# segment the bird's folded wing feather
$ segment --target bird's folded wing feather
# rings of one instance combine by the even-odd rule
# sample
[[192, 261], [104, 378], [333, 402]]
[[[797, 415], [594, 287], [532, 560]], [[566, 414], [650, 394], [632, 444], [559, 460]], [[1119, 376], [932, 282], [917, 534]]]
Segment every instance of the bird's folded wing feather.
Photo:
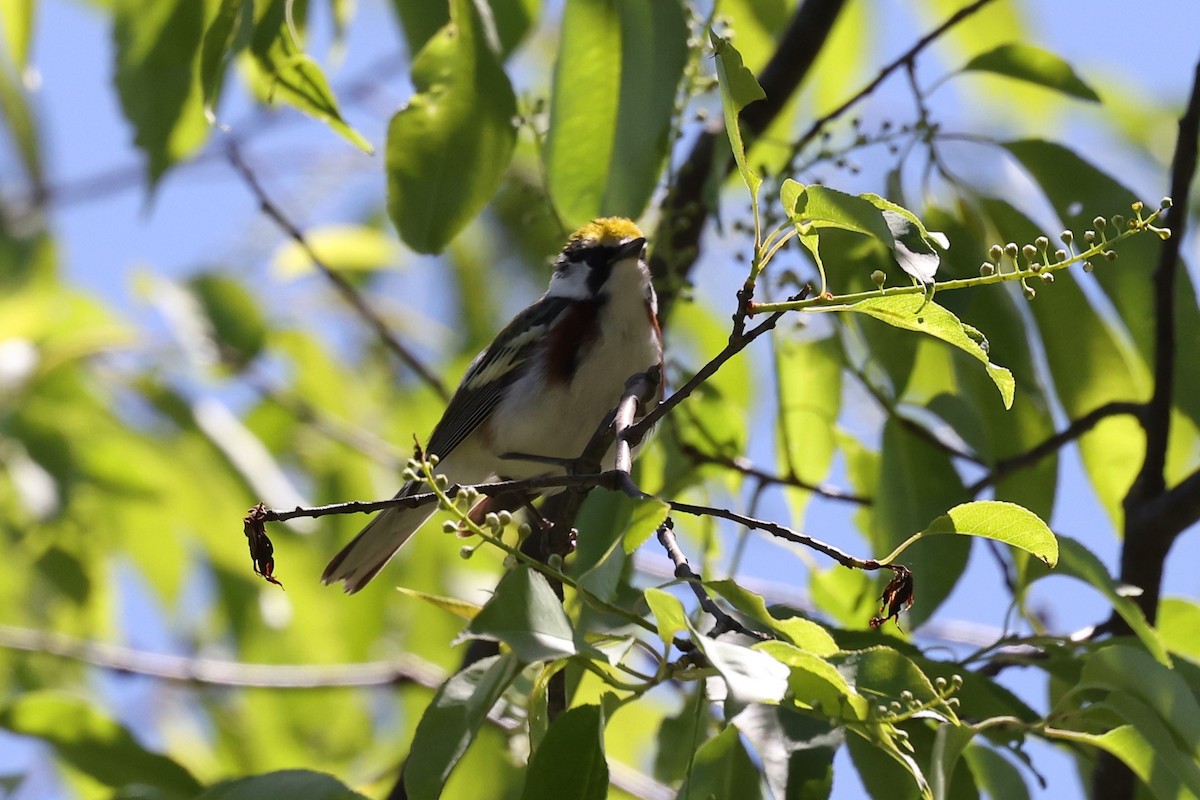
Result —
[[505, 390], [532, 368], [544, 346], [544, 337], [567, 309], [570, 300], [544, 296], [511, 321], [497, 336], [490, 346], [475, 358], [430, 437], [427, 448], [428, 452], [444, 458], [493, 413], [505, 394]]

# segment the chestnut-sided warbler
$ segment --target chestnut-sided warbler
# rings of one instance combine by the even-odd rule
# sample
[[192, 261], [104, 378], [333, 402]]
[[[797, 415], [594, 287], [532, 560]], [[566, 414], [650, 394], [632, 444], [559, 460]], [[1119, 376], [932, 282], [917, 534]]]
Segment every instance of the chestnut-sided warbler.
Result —
[[[561, 464], [579, 456], [602, 419], [619, 401], [628, 378], [662, 363], [663, 349], [655, 296], [645, 258], [645, 237], [632, 220], [602, 217], [573, 232], [557, 259], [547, 293], [517, 315], [473, 361], [428, 440], [425, 453], [438, 456], [437, 472], [458, 484], [475, 484], [502, 479], [517, 480], [562, 472]], [[414, 508], [392, 507], [378, 514], [329, 564], [321, 577], [326, 584], [342, 581], [347, 594], [361, 590], [433, 513], [433, 505]], [[421, 482], [409, 482], [398, 492], [397, 498], [422, 491]], [[547, 461], [523, 459], [513, 454], [547, 457]], [[481, 516], [477, 505], [471, 518]]]

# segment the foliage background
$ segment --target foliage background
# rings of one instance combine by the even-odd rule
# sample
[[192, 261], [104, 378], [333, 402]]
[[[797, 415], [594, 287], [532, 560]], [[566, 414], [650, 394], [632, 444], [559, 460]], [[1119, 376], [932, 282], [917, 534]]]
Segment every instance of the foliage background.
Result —
[[[257, 581], [248, 570], [238, 519], [259, 498], [274, 506], [386, 496], [396, 481], [388, 460], [401, 456], [411, 433], [428, 430], [440, 409], [437, 399], [396, 366], [318, 278], [287, 272], [298, 261], [224, 158], [219, 137], [151, 189], [112, 85], [114, 19], [137, 14], [137, 4], [48, 2], [39, 4], [31, 53], [38, 87], [32, 102], [46, 183], [44, 239], [36, 217], [11, 216], [31, 227], [9, 229], [4, 263], [36, 271], [41, 290], [8, 303], [3, 316], [37, 344], [35, 393], [4, 395], [6, 480], [0, 498], [7, 545], [2, 623], [165, 652], [271, 663], [331, 664], [383, 660], [408, 653], [451, 671], [461, 653], [446, 646], [460, 628], [456, 619], [393, 592], [393, 585], [482, 601], [497, 578], [499, 559], [485, 551], [465, 562], [442, 536], [422, 536], [365, 595], [347, 600], [313, 581], [331, 552], [360, 526], [359, 518], [328, 519], [276, 537], [285, 594]], [[529, 197], [512, 185], [498, 211], [471, 225], [444, 257], [418, 256], [396, 247], [385, 216], [381, 164], [290, 109], [261, 116], [245, 92], [229, 90], [219, 117], [250, 138], [243, 151], [268, 190], [304, 228], [355, 225], [338, 252], [382, 273], [360, 278], [391, 324], [451, 381], [503, 320], [542, 290], [542, 260], [562, 239], [554, 227], [511, 224]], [[928, 82], [995, 43], [1027, 38], [1065, 55], [1106, 100], [1102, 110], [1064, 103], [1037, 89], [985, 76], [949, 84], [932, 99], [932, 113], [948, 127], [982, 128], [1000, 138], [1055, 134], [1151, 200], [1162, 195], [1177, 113], [1194, 63], [1197, 11], [1185, 2], [1147, 13], [1116, 5], [999, 3], [921, 57], [918, 74]], [[205, 783], [230, 775], [317, 764], [357, 786], [383, 786], [431, 693], [420, 688], [292, 691], [199, 689], [89, 669], [56, 658], [4, 652], [5, 697], [33, 688], [65, 688], [129, 727], [149, 748], [170, 752]], [[385, 3], [364, 1], [340, 38], [330, 12], [346, 5], [313, 3], [310, 48], [332, 77], [348, 120], [381, 152], [387, 120], [410, 91], [399, 29]], [[835, 106], [950, 10], [947, 3], [851, 3], [795, 113], [809, 117]], [[740, 242], [713, 237], [696, 280], [704, 306], [681, 307], [675, 325], [696, 343], [681, 345], [693, 367], [719, 346], [742, 269], [729, 266]], [[1007, 599], [995, 564], [978, 546], [963, 579], [918, 642], [956, 647], [933, 634], [962, 621], [982, 636], [1005, 624]], [[1082, 539], [1115, 572], [1119, 545], [1070, 448], [1062, 460], [1054, 528]], [[92, 777], [51, 766], [46, 746], [7, 737], [4, 772], [30, 771], [16, 796], [105, 796]], [[191, 299], [208, 293], [222, 309], [237, 301], [258, 307], [265, 324], [231, 331], [247, 352], [267, 351], [247, 374], [214, 349]], [[1096, 595], [1075, 582], [1048, 578], [1031, 596], [1052, 630], [1065, 633], [1104, 618]], [[753, 536], [747, 540], [742, 572], [790, 598], [808, 587], [808, 564]], [[536, 36], [517, 52], [509, 70], [521, 97], [545, 94], [557, 12], [552, 3]], [[506, 772], [500, 736], [488, 731], [457, 774], [454, 797], [491, 796], [484, 776]], [[723, 384], [748, 416], [774, 389], [769, 356], [757, 353], [735, 365]], [[848, 191], [876, 190], [889, 156], [877, 149], [854, 154], [862, 173], [826, 166], [810, 174]], [[721, 576], [736, 545], [735, 532], [693, 527], [686, 540], [708, 575]], [[804, 528], [862, 552], [843, 505], [808, 501]], [[864, 131], [913, 113], [902, 81], [893, 81], [862, 109]], [[845, 428], [876, 445], [884, 416], [868, 397], [850, 393], [839, 414]], [[967, 145], [947, 154], [978, 186], [1012, 188], [1019, 179], [1005, 163], [979, 163]], [[1176, 545], [1166, 593], [1194, 598], [1200, 593], [1191, 565], [1200, 554], [1194, 531]], [[29, 185], [16, 147], [1, 156], [6, 208], [20, 209]], [[1054, 792], [1074, 782], [1067, 759], [1044, 748], [1033, 751]], [[12, 337], [0, 343], [6, 388], [21, 385], [28, 354]], [[651, 730], [679, 701], [666, 691], [622, 723]], [[612, 736], [609, 756], [648, 771], [646, 742]], [[748, 455], [757, 463], [774, 463], [774, 432], [764, 424], [748, 430]], [[759, 515], [784, 519], [803, 502], [769, 493]], [[749, 62], [769, 51], [731, 11]], [[1022, 674], [1003, 679], [1040, 702], [1044, 682]], [[836, 770], [835, 797], [859, 793], [851, 769]], [[539, 180], [525, 134], [520, 145], [525, 182]], [[743, 195], [733, 191], [726, 202], [731, 220], [743, 213]], [[838, 461], [828, 480], [845, 486], [847, 465]], [[750, 496], [730, 478], [720, 478], [743, 504]], [[1053, 314], [1054, 292], [1048, 288], [1036, 302]], [[854, 137], [844, 123], [834, 128], [834, 143]], [[950, 251], [970, 266], [983, 255]], [[320, 410], [320, 425], [304, 420], [306, 408]], [[640, 562], [664, 563], [657, 552], [644, 552]]]

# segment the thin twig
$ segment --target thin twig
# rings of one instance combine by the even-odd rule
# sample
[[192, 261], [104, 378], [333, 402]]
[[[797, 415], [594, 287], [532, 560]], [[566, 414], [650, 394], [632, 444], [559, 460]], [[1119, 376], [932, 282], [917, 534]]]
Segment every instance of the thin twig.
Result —
[[666, 551], [675, 567], [674, 572], [675, 577], [686, 582], [696, 597], [702, 609], [715, 618], [718, 623], [710, 635], [714, 636], [726, 631], [739, 633], [764, 642], [768, 637], [747, 628], [720, 608], [704, 588], [701, 576], [693, 570], [679, 546], [673, 530], [674, 524], [669, 516], [657, 530], [657, 539]]
[[975, 496], [985, 489], [996, 484], [1005, 477], [1021, 469], [1031, 466], [1087, 433], [1101, 421], [1109, 417], [1126, 414], [1139, 416], [1145, 412], [1144, 404], [1126, 401], [1114, 401], [1105, 404], [1074, 420], [1061, 431], [1054, 434], [1028, 450], [1016, 455], [998, 460], [987, 474], [966, 488], [966, 493], [970, 496]]
[[439, 378], [404, 345], [396, 338], [383, 320], [370, 306], [365, 299], [342, 274], [328, 266], [316, 253], [300, 229], [269, 198], [256, 176], [242, 156], [236, 141], [229, 140], [226, 150], [228, 160], [259, 202], [262, 211], [269, 217], [297, 244], [316, 267], [333, 285], [340, 295], [371, 328], [389, 350], [444, 399], [449, 399], [449, 393]]
[[730, 457], [706, 453], [690, 444], [684, 443], [680, 445], [681, 452], [697, 463], [721, 466], [756, 480], [763, 484], [785, 486], [809, 491], [826, 498], [858, 505], [869, 505], [873, 502], [871, 498], [855, 494], [839, 487], [826, 484], [818, 484], [807, 482], [793, 475], [783, 475], [772, 473], [757, 467], [748, 459], [742, 456]]
[[977, 0], [961, 8], [894, 60], [883, 67], [871, 81], [858, 92], [835, 109], [816, 119], [810, 126], [797, 140], [792, 151], [797, 152], [819, 135], [824, 127], [840, 117], [852, 107], [872, 93], [894, 72], [903, 68], [909, 68], [917, 56], [925, 49], [952, 28], [976, 13], [994, 0]]

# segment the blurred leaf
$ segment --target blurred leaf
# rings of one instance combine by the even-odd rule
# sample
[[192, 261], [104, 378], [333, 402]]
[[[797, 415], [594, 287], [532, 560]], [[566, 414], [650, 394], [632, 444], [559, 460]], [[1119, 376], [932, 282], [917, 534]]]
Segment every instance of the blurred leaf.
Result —
[[529, 760], [524, 789], [521, 796], [523, 800], [559, 800], [567, 791], [572, 798], [583, 800], [603, 800], [607, 795], [609, 780], [608, 766], [605, 760], [603, 732], [604, 722], [601, 707], [594, 705], [572, 707], [561, 714], [552, 722], [542, 743]]
[[[29, 99], [17, 75], [11, 73], [0, 51], [0, 115], [6, 124], [26, 172], [36, 192], [41, 190], [44, 179], [41, 152], [42, 147]], [[12, 6], [16, 7], [29, 0], [13, 0]], [[10, 8], [6, 3], [4, 8]]]
[[657, 627], [660, 637], [665, 644], [670, 644], [677, 633], [688, 629], [686, 613], [682, 604], [676, 597], [660, 589], [652, 588], [647, 588], [644, 593], [645, 599], [651, 611], [655, 617]]
[[418, 591], [402, 586], [397, 586], [396, 590], [405, 595], [423, 601], [455, 616], [468, 621], [473, 620], [483, 608], [477, 604], [455, 598], [434, 595]]
[[391, 0], [391, 4], [401, 24], [405, 37], [410, 60], [415, 60], [417, 55], [430, 39], [450, 21], [450, 2], [432, 2], [428, 0]]
[[[401, 257], [400, 249], [393, 237], [373, 227], [365, 225], [343, 225], [333, 224], [309, 229], [304, 233], [308, 246], [322, 264], [333, 271], [372, 271], [395, 266]], [[279, 278], [290, 279], [310, 273], [316, 268], [307, 248], [290, 239], [281, 245], [272, 258], [271, 268]]]
[[[893, 648], [884, 646], [877, 646], [852, 652], [831, 659], [857, 692], [869, 698], [877, 705], [900, 699], [903, 693], [910, 692], [918, 703], [931, 703], [939, 697], [934, 685], [916, 663]], [[937, 715], [954, 722], [952, 713], [941, 706]]]
[[1046, 524], [1033, 513], [1015, 504], [998, 501], [976, 501], [957, 506], [931, 522], [920, 535], [947, 534], [960, 534], [985, 537], [1031, 553], [1053, 568], [1058, 561], [1058, 545], [1054, 535]]
[[353, 791], [331, 776], [323, 773], [297, 769], [276, 772], [227, 781], [217, 784], [205, 791], [195, 800], [365, 800], [364, 796]]
[[744, 107], [767, 96], [750, 70], [745, 67], [740, 53], [729, 41], [710, 31], [710, 38], [716, 58], [716, 67], [722, 102], [722, 106], [726, 132], [739, 173], [753, 198], [757, 198], [757, 193], [763, 179], [751, 169], [748, 163], [740, 129], [739, 116]]
[[571, 624], [544, 576], [524, 565], [507, 572], [497, 585], [493, 596], [472, 621], [462, 636], [505, 642], [523, 663], [534, 663], [571, 655], [577, 653]]
[[364, 152], [371, 153], [373, 148], [368, 140], [346, 122], [341, 115], [336, 98], [319, 64], [303, 50], [303, 42], [297, 40], [308, 5], [302, 0], [292, 5], [293, 0], [267, 0], [258, 14], [250, 47], [256, 63], [265, 75], [269, 101], [279, 100], [323, 123]]
[[4, 48], [17, 72], [24, 70], [28, 63], [36, 9], [36, 0], [6, 0], [0, 7], [0, 31], [3, 35]]
[[976, 784], [992, 798], [1004, 798], [1004, 800], [1028, 800], [1029, 796], [1028, 788], [1019, 770], [995, 750], [972, 742], [963, 753], [963, 758], [974, 776]]
[[[779, 412], [776, 426], [780, 469], [783, 474], [791, 474], [808, 484], [817, 485], [826, 480], [837, 448], [836, 427], [841, 404], [841, 350], [836, 338], [830, 337], [815, 341], [797, 341], [791, 338], [777, 337], [775, 344], [775, 372], [777, 381]], [[813, 493], [803, 490], [791, 490], [787, 494], [794, 519], [802, 521], [804, 508]]]
[[758, 754], [767, 783], [776, 798], [803, 798], [810, 800], [829, 797], [832, 788], [834, 752], [843, 741], [843, 734], [825, 721], [800, 714], [784, 705], [752, 704], [738, 714], [732, 722], [747, 739]]
[[1023, 43], [1009, 43], [973, 57], [961, 68], [961, 72], [980, 71], [990, 72], [1035, 84], [1091, 102], [1100, 102], [1100, 97], [1075, 72], [1069, 63], [1057, 56], [1038, 47]]
[[668, 136], [678, 86], [687, 57], [687, 25], [679, 0], [645, 3], [638, 0], [568, 0], [564, 5], [561, 38], [553, 79], [549, 126], [543, 153], [548, 190], [557, 211], [568, 227], [578, 226], [597, 216], [615, 215], [637, 218], [642, 214], [657, 182], [669, 145]]
[[930, 773], [931, 787], [935, 800], [948, 800], [953, 796], [951, 792], [952, 780], [964, 748], [969, 744], [976, 732], [972, 727], [942, 723], [937, 726], [932, 754]]
[[215, 6], [215, 0], [160, 0], [151, 4], [138, 0], [116, 0], [114, 12], [114, 36], [116, 60], [115, 82], [124, 114], [135, 129], [135, 144], [146, 154], [149, 183], [153, 187], [169, 167], [196, 152], [208, 137], [199, 76], [198, 61], [207, 10]]
[[762, 597], [745, 589], [730, 579], [704, 582], [705, 587], [715, 592], [755, 623], [752, 627], [781, 636], [787, 641], [818, 656], [827, 656], [838, 651], [837, 645], [824, 627], [810, 620], [797, 616], [781, 619], [770, 614]]
[[494, 53], [489, 48], [475, 5], [469, 0], [454, 0], [451, 10], [452, 21], [430, 39], [413, 62], [411, 77], [416, 91], [407, 105], [393, 116], [387, 134], [388, 212], [406, 245], [421, 253], [439, 252], [487, 204], [497, 190], [512, 155], [516, 137], [513, 121], [517, 109], [512, 88]]
[[1005, 409], [1012, 408], [1015, 385], [1011, 372], [990, 362], [988, 353], [960, 320], [944, 308], [920, 295], [912, 294], [870, 298], [846, 306], [845, 310], [862, 313], [898, 328], [924, 333], [949, 343], [972, 356], [984, 364], [988, 375], [999, 389]]
[[266, 323], [258, 303], [253, 295], [236, 279], [214, 272], [207, 272], [195, 276], [188, 281], [189, 287], [198, 300], [212, 326], [213, 334], [223, 349], [223, 356], [232, 356], [232, 361], [239, 367], [246, 365], [262, 351], [266, 340]]
[[220, 4], [216, 13], [204, 34], [200, 59], [200, 75], [205, 112], [210, 122], [215, 121], [216, 112], [228, 67], [234, 55], [249, 44], [254, 27], [254, 0], [219, 0]]
[[873, 798], [892, 800], [914, 800], [933, 797], [921, 768], [909, 753], [900, 751], [894, 746], [890, 747], [882, 746], [880, 742], [870, 741], [862, 735], [846, 737], [846, 745], [853, 764], [869, 796]]
[[677, 795], [681, 798], [705, 798], [709, 800], [754, 800], [763, 797], [758, 769], [751, 760], [741, 742], [736, 726], [730, 725], [696, 750], [691, 769]]
[[87, 701], [59, 692], [42, 691], [28, 693], [0, 709], [0, 726], [16, 734], [40, 738], [53, 748], [58, 758], [101, 784], [115, 789], [134, 783], [152, 786], [170, 798], [194, 798], [203, 788], [186, 769], [166, 756], [146, 750], [134, 738], [127, 729], [100, 713]]
[[1167, 648], [1173, 652], [1200, 662], [1200, 638], [1195, 635], [1200, 629], [1200, 606], [1194, 601], [1183, 598], [1169, 597], [1161, 600], [1157, 617], [1157, 630]]
[[683, 779], [692, 760], [694, 752], [703, 739], [707, 737], [708, 722], [706, 693], [702, 684], [683, 696], [683, 704], [677, 713], [663, 719], [656, 733], [656, 750], [653, 772], [654, 777], [663, 782], [675, 782]]
[[451, 772], [472, 742], [491, 709], [518, 673], [520, 665], [515, 653], [481, 659], [445, 681], [419, 722], [406, 762], [403, 779], [408, 796], [416, 800], [432, 800], [439, 796]]

